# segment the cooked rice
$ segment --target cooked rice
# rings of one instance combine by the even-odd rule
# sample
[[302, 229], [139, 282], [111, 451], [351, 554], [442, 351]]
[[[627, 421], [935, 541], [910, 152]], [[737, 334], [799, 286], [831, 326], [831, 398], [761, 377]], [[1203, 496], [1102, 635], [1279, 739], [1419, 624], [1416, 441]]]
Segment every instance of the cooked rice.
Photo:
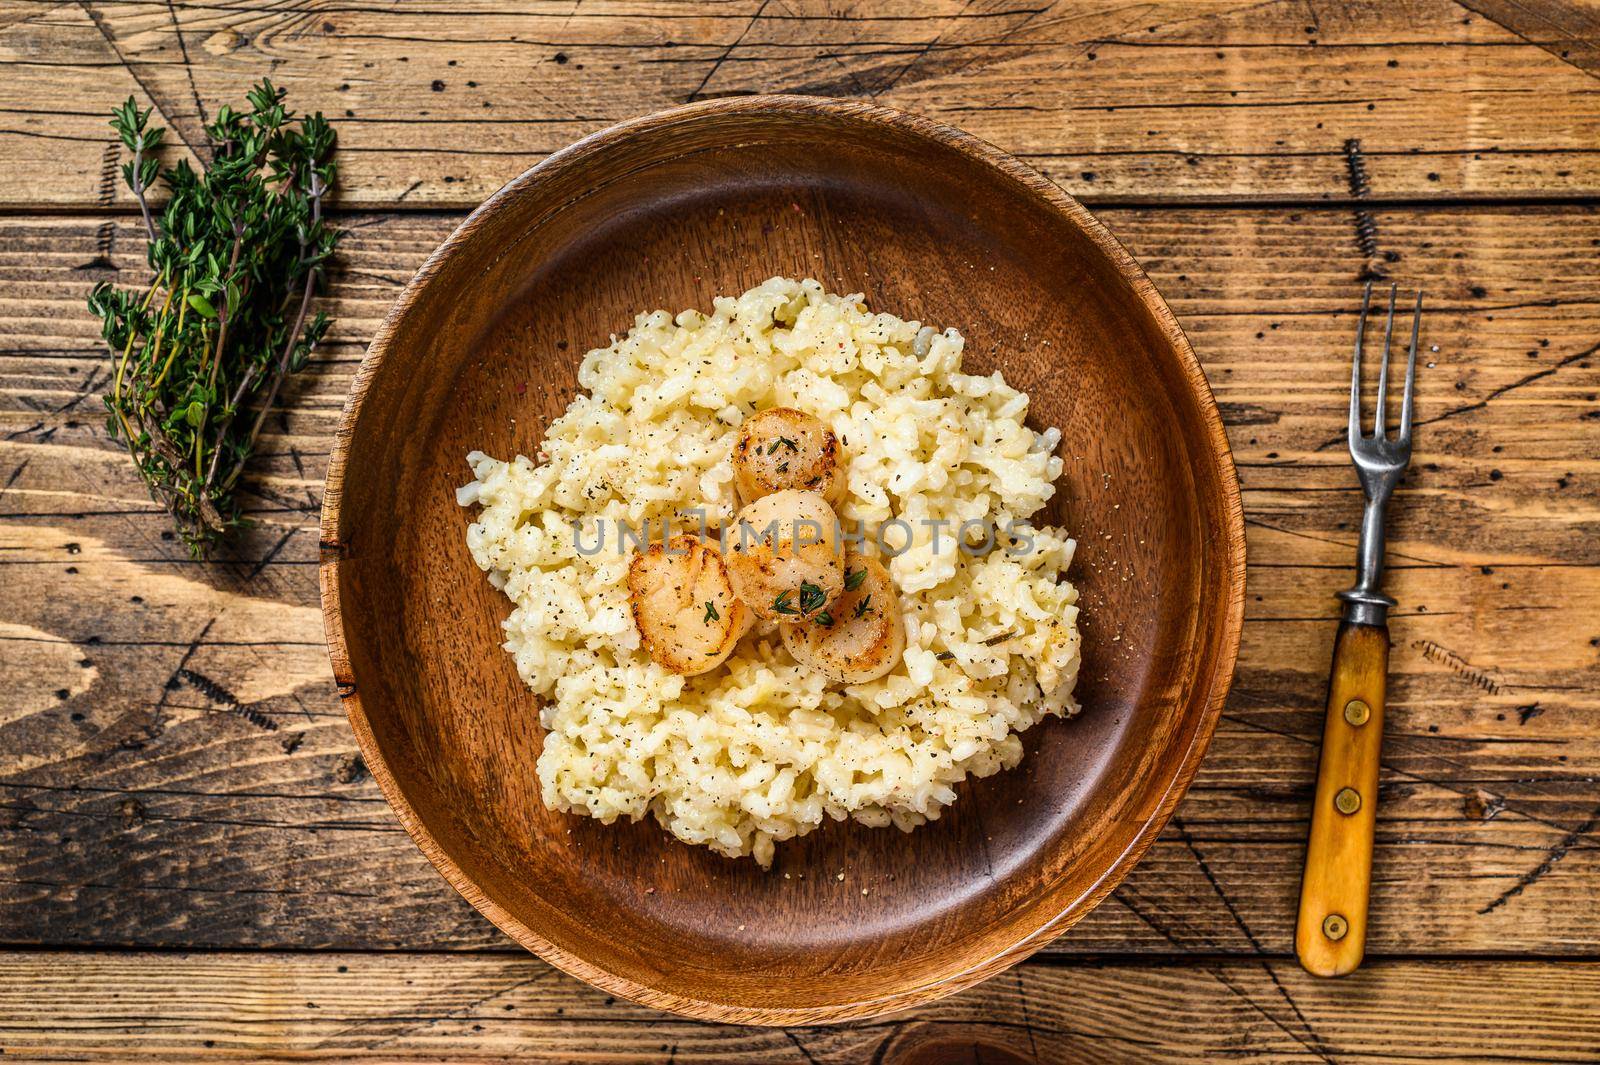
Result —
[[[1023, 425], [1029, 399], [1001, 378], [961, 373], [963, 337], [867, 310], [860, 295], [829, 295], [818, 282], [774, 278], [736, 298], [717, 298], [713, 311], [640, 314], [629, 334], [587, 354], [578, 373], [583, 392], [549, 428], [537, 460], [468, 455], [476, 479], [458, 491], [459, 503], [482, 507], [466, 538], [473, 557], [515, 605], [504, 623], [505, 648], [542, 702], [543, 750], [536, 767], [546, 805], [610, 821], [653, 814], [677, 838], [770, 865], [775, 842], [813, 831], [827, 816], [911, 830], [955, 800], [957, 782], [1015, 766], [1023, 755], [1019, 734], [1047, 715], [1077, 712], [1071, 696], [1079, 665], [1076, 592], [1064, 578], [1075, 544], [1061, 528], [1033, 527], [982, 556], [954, 549], [952, 532], [968, 521], [1008, 530], [1048, 502], [1061, 471], [1058, 430], [1035, 433]], [[901, 595], [908, 637], [903, 661], [881, 680], [840, 688], [795, 662], [769, 624], [749, 633], [724, 667], [688, 679], [662, 670], [642, 649], [628, 607], [626, 575], [631, 546], [618, 544], [618, 525], [638, 530], [698, 506], [712, 526], [725, 525], [737, 510], [731, 453], [741, 419], [774, 405], [798, 408], [820, 417], [838, 433], [848, 462], [849, 493], [838, 510], [847, 527], [899, 518], [911, 527], [912, 547], [888, 563]], [[907, 533], [896, 525], [885, 539], [898, 548]], [[930, 521], [944, 519], [937, 552]]]

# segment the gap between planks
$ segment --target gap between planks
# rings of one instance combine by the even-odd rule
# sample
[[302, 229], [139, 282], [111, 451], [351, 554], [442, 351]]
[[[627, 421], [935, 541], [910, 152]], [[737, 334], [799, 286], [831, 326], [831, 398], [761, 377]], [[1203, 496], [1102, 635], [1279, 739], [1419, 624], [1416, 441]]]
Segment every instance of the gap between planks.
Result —
[[[1052, 182], [1088, 208], [1099, 210], [1218, 211], [1295, 209], [1336, 212], [1355, 210], [1423, 211], [1456, 209], [1489, 211], [1499, 209], [1569, 207], [1600, 208], [1600, 195], [1556, 192], [1544, 193], [1521, 193], [1516, 196], [1457, 194], [1428, 197], [1353, 197], [1345, 193], [1313, 197], [1264, 194], [1257, 196], [1222, 196], [1196, 199], [1128, 196], [1098, 196]], [[413, 218], [458, 218], [477, 208], [488, 196], [445, 203], [408, 204], [402, 201], [376, 201], [329, 208], [328, 217], [347, 220], [373, 216], [402, 215]], [[61, 219], [93, 218], [138, 219], [138, 208], [123, 205], [75, 204], [0, 200], [0, 214], [18, 218]], [[523, 172], [507, 176], [508, 183]]]

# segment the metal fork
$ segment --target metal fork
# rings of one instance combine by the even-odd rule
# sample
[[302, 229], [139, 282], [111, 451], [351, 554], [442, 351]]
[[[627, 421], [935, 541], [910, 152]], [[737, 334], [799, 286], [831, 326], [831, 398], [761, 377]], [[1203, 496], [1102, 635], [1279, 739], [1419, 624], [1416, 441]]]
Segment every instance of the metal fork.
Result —
[[1339, 976], [1355, 970], [1363, 958], [1367, 924], [1379, 763], [1389, 644], [1386, 614], [1395, 601], [1380, 591], [1386, 506], [1411, 456], [1415, 366], [1423, 295], [1418, 293], [1413, 316], [1399, 426], [1392, 438], [1386, 431], [1389, 362], [1397, 289], [1391, 284], [1373, 430], [1368, 436], [1361, 429], [1361, 363], [1371, 292], [1370, 282], [1364, 291], [1355, 344], [1348, 426], [1348, 446], [1366, 499], [1358, 550], [1356, 584], [1337, 595], [1345, 604], [1333, 656], [1323, 740], [1296, 930], [1296, 949], [1302, 965], [1316, 976]]

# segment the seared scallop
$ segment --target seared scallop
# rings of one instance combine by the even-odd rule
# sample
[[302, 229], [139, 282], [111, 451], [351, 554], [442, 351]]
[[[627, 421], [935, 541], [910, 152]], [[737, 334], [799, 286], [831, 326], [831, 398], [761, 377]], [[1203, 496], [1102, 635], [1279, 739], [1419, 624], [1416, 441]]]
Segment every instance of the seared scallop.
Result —
[[795, 659], [834, 680], [851, 685], [877, 679], [889, 673], [901, 659], [905, 646], [905, 632], [897, 593], [888, 570], [875, 559], [851, 555], [846, 562], [845, 592], [825, 610], [806, 620], [781, 625], [782, 640]]
[[724, 534], [727, 568], [736, 595], [759, 617], [780, 621], [808, 617], [823, 609], [843, 592], [844, 578], [837, 520], [833, 510], [818, 492], [786, 490], [764, 496], [744, 507]]
[[837, 436], [823, 421], [803, 411], [775, 406], [752, 416], [742, 424], [733, 454], [735, 482], [742, 499], [749, 503], [776, 492], [790, 489], [819, 492], [831, 506], [840, 504], [846, 488], [846, 475]]
[[725, 661], [752, 622], [749, 612], [734, 594], [725, 563], [716, 546], [691, 535], [679, 535], [664, 545], [656, 543], [630, 560], [628, 583], [631, 611], [643, 645], [650, 657], [665, 669], [685, 676], [708, 672]]

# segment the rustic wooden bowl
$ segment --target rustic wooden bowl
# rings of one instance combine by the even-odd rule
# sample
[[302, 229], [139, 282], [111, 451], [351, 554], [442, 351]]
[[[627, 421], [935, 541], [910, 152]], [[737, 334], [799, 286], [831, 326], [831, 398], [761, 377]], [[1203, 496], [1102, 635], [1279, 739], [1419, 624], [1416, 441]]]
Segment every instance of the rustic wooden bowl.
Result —
[[[1130, 256], [1086, 210], [1033, 170], [960, 131], [879, 107], [801, 97], [754, 97], [692, 105], [616, 126], [556, 154], [491, 196], [428, 260], [385, 319], [356, 378], [332, 457], [323, 513], [321, 587], [333, 669], [368, 766], [414, 840], [454, 887], [515, 940], [562, 969], [617, 995], [703, 1019], [786, 1024], [871, 1016], [937, 998], [998, 972], [1068, 929], [1119, 883], [1168, 819], [1205, 751], [1231, 679], [1243, 615], [1244, 543], [1237, 479], [1219, 416], [1196, 358], [1166, 305]], [[543, 427], [569, 403], [580, 353], [626, 330], [641, 309], [699, 307], [776, 275], [815, 276], [836, 292], [863, 291], [872, 307], [964, 331], [976, 370], [997, 368], [1034, 398], [1030, 422], [1062, 427], [1065, 470], [1052, 514], [1080, 537], [1072, 578], [1083, 593], [1082, 715], [1033, 728], [1019, 769], [967, 784], [945, 817], [910, 834], [840, 822], [780, 846], [772, 872], [674, 841], [652, 821], [609, 826], [544, 808], [533, 768], [541, 744], [535, 701], [499, 644], [508, 604], [471, 562], [453, 489], [470, 479], [465, 453], [534, 454]]]

